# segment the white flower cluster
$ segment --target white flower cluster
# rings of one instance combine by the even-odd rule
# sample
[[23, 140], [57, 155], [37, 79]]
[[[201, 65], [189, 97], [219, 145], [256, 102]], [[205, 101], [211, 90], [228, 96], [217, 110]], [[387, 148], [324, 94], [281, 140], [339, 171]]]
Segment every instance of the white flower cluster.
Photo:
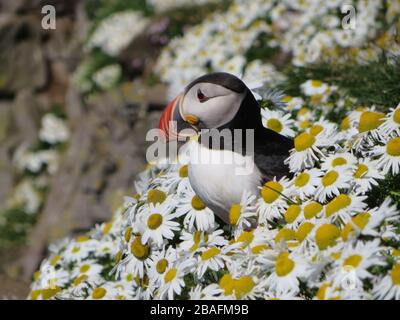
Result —
[[42, 119], [42, 126], [39, 132], [39, 139], [44, 142], [46, 142], [52, 145], [65, 142], [68, 140], [70, 135], [69, 130], [63, 119], [51, 113], [47, 113]]
[[337, 89], [317, 80], [311, 80], [301, 85], [305, 97], [283, 97], [291, 117], [284, 115], [282, 111], [262, 110], [264, 124], [271, 129], [294, 138], [294, 148], [286, 160], [294, 176], [266, 182], [261, 188], [258, 198], [244, 192], [241, 202], [231, 206], [228, 225], [219, 224], [213, 213], [193, 191], [188, 180], [188, 156], [193, 142], [187, 144], [182, 150], [179, 164], [154, 164], [141, 174], [135, 185], [138, 193], [131, 198], [127, 197], [123, 208], [117, 211], [112, 221], [98, 227], [86, 236], [63, 242], [59, 246], [50, 248], [51, 254], [42, 264], [32, 285], [31, 299], [63, 298], [92, 299], [379, 299], [400, 299], [400, 212], [389, 196], [369, 206], [374, 195], [369, 192], [384, 178], [400, 178], [400, 104], [385, 114], [370, 108], [359, 108], [349, 111], [340, 126], [325, 119], [332, 108], [345, 111], [341, 99], [334, 101], [331, 94]]
[[99, 48], [107, 54], [111, 56], [116, 56], [129, 45], [134, 38], [141, 33], [142, 33], [148, 24], [148, 19], [145, 18], [141, 12], [129, 10], [129, 11], [118, 12], [113, 14], [105, 19], [101, 21], [90, 37], [87, 44], [88, 49]]
[[111, 89], [118, 82], [122, 75], [122, 70], [120, 65], [118, 64], [113, 64], [106, 66], [95, 72], [92, 76], [92, 78], [94, 82], [100, 89], [104, 90]]
[[[244, 80], [254, 72], [244, 68], [249, 68], [246, 54], [255, 44], [255, 40], [258, 36], [267, 43], [268, 48], [292, 53], [292, 64], [299, 66], [315, 62], [321, 59], [339, 62], [344, 59], [351, 58], [361, 63], [375, 59], [382, 49], [399, 54], [400, 46], [398, 42], [393, 41], [399, 28], [400, 6], [397, 1], [386, 2], [382, 0], [372, 1], [341, 1], [294, 0], [280, 1], [262, 0], [246, 1], [236, 0], [226, 12], [214, 14], [199, 25], [194, 26], [181, 38], [173, 39], [160, 56], [156, 69], [162, 80], [170, 85], [170, 97], [174, 97], [187, 83], [205, 73], [212, 71], [224, 71], [239, 75], [244, 75]], [[354, 6], [356, 15], [350, 20], [346, 17], [346, 13], [340, 14], [343, 5]], [[273, 67], [266, 64], [269, 69], [264, 80], [275, 82], [278, 76]], [[355, 22], [354, 28], [348, 28], [349, 21]], [[389, 25], [382, 33], [382, 25]], [[385, 11], [384, 19], [379, 13]], [[255, 62], [261, 66], [266, 63]]]
[[175, 8], [179, 8], [191, 6], [205, 5], [211, 3], [221, 2], [221, 0], [148, 0], [147, 2], [154, 8], [156, 12], [164, 12]]

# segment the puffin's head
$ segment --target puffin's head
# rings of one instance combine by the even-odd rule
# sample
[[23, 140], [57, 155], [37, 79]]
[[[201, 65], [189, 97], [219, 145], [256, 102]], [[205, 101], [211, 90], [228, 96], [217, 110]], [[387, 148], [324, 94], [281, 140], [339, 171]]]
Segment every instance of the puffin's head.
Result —
[[[224, 127], [231, 123], [238, 114], [244, 101], [250, 99], [256, 103], [253, 96], [250, 91], [240, 79], [233, 75], [220, 72], [205, 75], [195, 80], [187, 86], [183, 93], [171, 102], [164, 112], [160, 120], [160, 128], [166, 135], [169, 140], [178, 137], [186, 137], [201, 129], [216, 129]], [[176, 122], [176, 127], [171, 127], [171, 121]]]

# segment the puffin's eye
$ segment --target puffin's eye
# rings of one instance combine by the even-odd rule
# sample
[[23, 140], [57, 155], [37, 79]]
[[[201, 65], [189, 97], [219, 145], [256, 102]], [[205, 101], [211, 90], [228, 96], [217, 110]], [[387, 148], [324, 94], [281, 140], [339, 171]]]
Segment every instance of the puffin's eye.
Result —
[[203, 93], [199, 88], [197, 91], [197, 96], [198, 100], [202, 103], [208, 100], [209, 98], [203, 94]]

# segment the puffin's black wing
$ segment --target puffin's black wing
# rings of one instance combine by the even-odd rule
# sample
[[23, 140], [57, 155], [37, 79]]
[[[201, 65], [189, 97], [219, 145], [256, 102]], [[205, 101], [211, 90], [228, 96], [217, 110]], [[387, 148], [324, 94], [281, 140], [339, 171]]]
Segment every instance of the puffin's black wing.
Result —
[[275, 177], [279, 179], [284, 176], [291, 177], [288, 166], [284, 164], [284, 160], [289, 156], [289, 151], [294, 147], [294, 143], [292, 139], [283, 136], [269, 129], [261, 128], [256, 131], [255, 137], [254, 154], [254, 160], [256, 165], [263, 175], [264, 180], [263, 182], [271, 180]]

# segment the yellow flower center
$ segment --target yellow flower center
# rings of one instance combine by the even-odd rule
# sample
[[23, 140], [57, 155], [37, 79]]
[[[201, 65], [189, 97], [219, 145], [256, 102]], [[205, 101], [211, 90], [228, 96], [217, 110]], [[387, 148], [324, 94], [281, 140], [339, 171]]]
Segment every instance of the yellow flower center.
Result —
[[119, 250], [116, 254], [114, 258], [115, 263], [119, 263], [121, 261], [122, 255], [123, 254], [121, 250]]
[[299, 125], [300, 129], [304, 129], [303, 130], [311, 126], [311, 124], [309, 120], [305, 120], [301, 122], [300, 123]]
[[313, 146], [315, 142], [315, 137], [309, 133], [303, 132], [294, 139], [294, 143], [296, 151], [300, 152], [305, 150]]
[[213, 258], [219, 254], [220, 254], [221, 250], [215, 247], [213, 247], [209, 249], [203, 252], [202, 251], [201, 258], [204, 262], [205, 261], [209, 260]]
[[99, 299], [103, 298], [106, 294], [107, 293], [106, 289], [105, 289], [101, 287], [97, 287], [99, 288], [95, 288], [92, 293], [92, 298], [97, 300], [98, 299]]
[[219, 282], [220, 287], [223, 289], [224, 289], [224, 294], [226, 295], [230, 295], [233, 293], [234, 289], [234, 280], [230, 274], [226, 274], [224, 275], [223, 275]]
[[352, 268], [357, 268], [359, 264], [360, 264], [362, 260], [362, 256], [355, 254], [357, 255], [352, 255], [346, 258], [343, 264], [344, 267], [349, 266], [354, 267]]
[[108, 222], [110, 223], [106, 223], [104, 226], [103, 230], [103, 234], [105, 235], [109, 233], [113, 225], [112, 222]]
[[394, 122], [397, 122], [395, 123], [400, 124], [400, 108], [397, 108], [397, 111], [396, 109], [393, 115], [393, 118]]
[[148, 191], [148, 197], [147, 202], [150, 203], [154, 204], [154, 205], [158, 203], [163, 203], [167, 197], [166, 193], [162, 191], [157, 189], [153, 189]]
[[233, 204], [230, 209], [229, 214], [229, 221], [231, 225], [236, 225], [240, 217], [241, 213], [241, 205], [239, 204]]
[[311, 111], [308, 109], [309, 108], [304, 107], [299, 110], [298, 115], [302, 116], [305, 115]]
[[341, 128], [342, 130], [346, 130], [350, 128], [350, 119], [349, 117], [345, 117], [342, 121], [341, 124]]
[[90, 266], [89, 264], [85, 264], [80, 267], [80, 271], [81, 273], [85, 273], [85, 272], [89, 271], [90, 267]]
[[163, 274], [168, 266], [168, 260], [166, 259], [162, 259], [158, 261], [156, 265], [156, 270], [159, 274]]
[[254, 237], [253, 231], [243, 231], [240, 235], [237, 240], [237, 242], [243, 242], [243, 246], [241, 247], [245, 248], [246, 247], [253, 241]]
[[396, 137], [388, 142], [386, 148], [387, 153], [391, 156], [397, 157], [400, 156], [400, 137]]
[[324, 187], [327, 187], [335, 183], [337, 180], [339, 176], [339, 175], [336, 170], [332, 170], [328, 172], [327, 172], [322, 179], [322, 183]]
[[398, 285], [400, 285], [400, 264], [395, 264], [391, 271], [391, 276], [393, 284]]
[[328, 203], [326, 207], [326, 216], [329, 217], [340, 210], [345, 208], [351, 204], [351, 199], [348, 195], [342, 194], [340, 194]]
[[164, 279], [166, 283], [168, 283], [172, 281], [176, 276], [177, 272], [177, 269], [176, 268], [172, 268], [165, 274]]
[[181, 178], [185, 178], [188, 177], [188, 165], [184, 165], [180, 167], [179, 171], [179, 175]]
[[126, 242], [129, 242], [131, 238], [132, 232], [132, 227], [127, 227], [124, 234], [124, 238]]
[[76, 253], [80, 252], [80, 250], [81, 248], [76, 246], [74, 248], [73, 246], [72, 253]]
[[354, 177], [360, 179], [366, 175], [369, 169], [368, 168], [365, 164], [359, 164], [358, 163], [357, 168], [354, 174]]
[[280, 133], [282, 130], [283, 126], [281, 122], [278, 119], [272, 118], [268, 120], [266, 124], [267, 128], [268, 128], [278, 133]]
[[57, 264], [61, 257], [58, 255], [53, 256], [50, 260], [50, 263], [53, 267], [54, 266]]
[[255, 284], [253, 280], [250, 276], [243, 276], [238, 279], [233, 279], [231, 275], [229, 274], [225, 274], [220, 280], [219, 284], [222, 289], [224, 289], [224, 294], [226, 295], [230, 295], [234, 293], [237, 299], [238, 299], [242, 298], [245, 294], [249, 293], [254, 288]]
[[281, 252], [278, 257], [275, 264], [275, 269], [276, 273], [279, 277], [283, 277], [291, 273], [295, 266], [295, 262], [291, 259], [289, 257], [289, 253], [287, 252]]
[[312, 230], [314, 228], [314, 224], [313, 224], [309, 222], [305, 222], [301, 224], [295, 234], [296, 238], [301, 242], [305, 239]]
[[155, 230], [155, 229], [159, 228], [163, 221], [163, 219], [162, 215], [157, 213], [154, 213], [149, 216], [147, 221], [147, 225], [151, 230]]
[[310, 175], [308, 173], [304, 172], [300, 173], [295, 179], [294, 183], [296, 187], [302, 187], [306, 185], [307, 185], [310, 180]]
[[199, 196], [195, 195], [192, 199], [191, 204], [194, 209], [198, 211], [204, 210], [206, 207], [206, 206]]
[[[364, 212], [359, 214], [352, 218], [352, 222], [360, 229], [363, 230], [368, 223], [370, 219], [370, 213], [366, 212]], [[354, 228], [352, 224], [348, 223], [344, 226], [344, 227], [342, 231], [342, 236], [343, 240], [347, 241], [349, 234], [353, 232]]]
[[288, 209], [286, 211], [284, 215], [284, 217], [287, 223], [291, 223], [294, 222], [299, 215], [301, 211], [301, 209], [299, 205], [290, 205]]
[[383, 121], [382, 117], [386, 116], [382, 113], [367, 111], [365, 111], [361, 114], [358, 129], [360, 133], [368, 131], [373, 130], [380, 126], [380, 125]]
[[252, 277], [248, 276], [243, 276], [241, 277], [235, 281], [235, 295], [237, 299], [239, 299], [244, 295], [252, 291], [255, 285], [254, 281], [253, 281]]
[[314, 217], [320, 212], [322, 211], [323, 207], [322, 205], [316, 202], [311, 202], [304, 207], [304, 216], [306, 219], [310, 219]]
[[280, 243], [282, 239], [283, 240], [286, 241], [295, 240], [295, 231], [291, 229], [283, 228], [276, 234], [275, 238], [275, 242], [277, 243]]
[[336, 244], [336, 240], [340, 235], [340, 231], [335, 225], [331, 224], [325, 224], [323, 225], [322, 225], [317, 229], [315, 237], [316, 237], [316, 242], [320, 250], [324, 250], [327, 248]]
[[270, 204], [274, 202], [274, 201], [278, 199], [283, 190], [283, 186], [278, 182], [274, 181], [270, 181], [266, 183], [265, 183], [261, 191], [261, 195], [265, 202]]
[[311, 84], [313, 88], [314, 87], [317, 88], [322, 86], [323, 82], [319, 80], [311, 80]]
[[280, 100], [283, 102], [287, 103], [291, 101], [293, 99], [292, 96], [286, 95]]
[[332, 166], [335, 167], [345, 165], [347, 164], [347, 160], [345, 158], [341, 157], [339, 157], [335, 158], [332, 162]]
[[323, 300], [325, 299], [325, 295], [326, 291], [330, 286], [330, 283], [326, 282], [324, 282], [320, 287], [317, 292], [316, 296], [319, 300]]
[[251, 252], [254, 254], [257, 254], [263, 251], [263, 250], [267, 250], [268, 249], [268, 245], [264, 244], [260, 244], [262, 245], [258, 245], [251, 248]]
[[147, 245], [143, 245], [141, 242], [141, 238], [140, 236], [136, 236], [131, 245], [131, 251], [134, 256], [139, 260], [143, 260], [147, 259], [150, 253], [150, 249]]
[[59, 287], [55, 287], [57, 288], [50, 288], [44, 289], [41, 291], [42, 295], [42, 297], [44, 300], [48, 300], [49, 299], [58, 293], [62, 289]]
[[91, 239], [87, 236], [80, 236], [76, 239], [78, 243], [79, 242], [85, 242]]
[[78, 276], [78, 277], [74, 279], [73, 283], [76, 287], [77, 286], [83, 282], [83, 281], [87, 280], [88, 276], [86, 275], [82, 275]]
[[316, 136], [324, 130], [324, 128], [320, 125], [315, 125], [311, 127], [310, 130], [310, 134], [314, 136]]

